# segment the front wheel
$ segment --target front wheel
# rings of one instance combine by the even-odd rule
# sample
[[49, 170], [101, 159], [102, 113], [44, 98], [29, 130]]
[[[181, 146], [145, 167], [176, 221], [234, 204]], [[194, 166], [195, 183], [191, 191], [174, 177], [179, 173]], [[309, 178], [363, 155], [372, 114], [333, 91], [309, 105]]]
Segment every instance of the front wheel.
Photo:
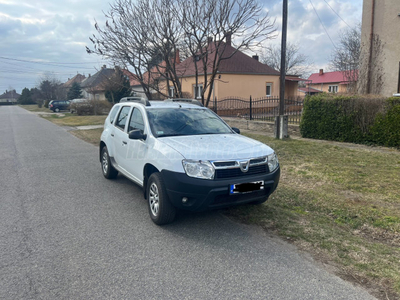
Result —
[[116, 178], [118, 174], [118, 171], [112, 166], [108, 152], [107, 148], [105, 145], [102, 149], [101, 154], [101, 160], [102, 172], [105, 178], [110, 179]]
[[59, 108], [56, 108], [54, 111], [58, 113], [60, 110]]
[[161, 176], [160, 173], [153, 173], [150, 177], [147, 186], [147, 197], [150, 217], [154, 223], [158, 225], [162, 225], [167, 224], [173, 222], [176, 216], [176, 209], [170, 202], [167, 195], [165, 185]]

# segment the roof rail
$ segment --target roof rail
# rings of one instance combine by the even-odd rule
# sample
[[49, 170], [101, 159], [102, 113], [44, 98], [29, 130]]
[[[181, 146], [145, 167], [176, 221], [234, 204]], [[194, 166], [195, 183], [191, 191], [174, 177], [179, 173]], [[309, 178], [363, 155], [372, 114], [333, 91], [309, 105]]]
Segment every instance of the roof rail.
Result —
[[163, 100], [166, 102], [177, 102], [193, 104], [199, 106], [203, 107], [204, 105], [199, 101], [195, 99], [180, 98], [176, 98], [172, 99], [171, 98]]
[[139, 97], [123, 97], [125, 98], [121, 98], [119, 102], [121, 103], [122, 102], [135, 102], [140, 103], [146, 106], [151, 106], [150, 102], [146, 99]]

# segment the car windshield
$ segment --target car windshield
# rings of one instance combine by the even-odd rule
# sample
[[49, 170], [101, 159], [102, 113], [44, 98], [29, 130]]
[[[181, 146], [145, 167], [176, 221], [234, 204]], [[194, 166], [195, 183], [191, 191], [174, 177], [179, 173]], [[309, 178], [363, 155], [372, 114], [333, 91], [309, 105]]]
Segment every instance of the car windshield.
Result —
[[184, 135], [218, 134], [223, 134], [232, 133], [232, 131], [217, 115], [208, 109], [188, 108], [155, 108], [153, 109], [148, 109], [147, 112], [149, 122], [152, 132], [155, 137], [177, 136]]

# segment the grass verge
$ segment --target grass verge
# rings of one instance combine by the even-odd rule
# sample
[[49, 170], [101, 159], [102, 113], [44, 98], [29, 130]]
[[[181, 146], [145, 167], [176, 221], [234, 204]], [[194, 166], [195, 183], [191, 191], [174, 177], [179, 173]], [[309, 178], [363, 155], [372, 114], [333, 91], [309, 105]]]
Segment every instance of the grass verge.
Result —
[[54, 123], [61, 126], [76, 126], [97, 125], [103, 125], [105, 120], [107, 116], [103, 115], [83, 115], [81, 116], [68, 113], [64, 113], [66, 114], [58, 114], [42, 115], [40, 116]]
[[100, 141], [100, 137], [103, 130], [103, 128], [97, 128], [99, 129], [83, 130], [76, 130], [70, 131], [70, 133], [77, 137], [90, 143], [94, 145], [98, 146]]
[[260, 225], [269, 231], [273, 231], [294, 243], [301, 249], [313, 254], [315, 258], [334, 267], [337, 274], [344, 278], [361, 284], [366, 287], [379, 299], [399, 299], [400, 287], [400, 151], [381, 151], [377, 149], [364, 147], [348, 148], [331, 144], [300, 140], [289, 140], [283, 141], [259, 135], [247, 135], [270, 145], [277, 152], [282, 169], [280, 185], [277, 190], [266, 203], [260, 206], [242, 206], [225, 210], [228, 215], [247, 223]]
[[42, 112], [51, 113], [52, 111], [47, 108], [43, 106], [40, 109], [37, 104], [33, 104], [31, 105], [17, 105], [29, 111], [34, 112]]

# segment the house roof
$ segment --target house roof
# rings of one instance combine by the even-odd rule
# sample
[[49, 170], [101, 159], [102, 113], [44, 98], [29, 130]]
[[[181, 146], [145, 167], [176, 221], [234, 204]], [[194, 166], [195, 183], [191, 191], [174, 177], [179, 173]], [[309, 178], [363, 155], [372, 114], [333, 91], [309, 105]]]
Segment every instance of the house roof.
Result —
[[124, 75], [128, 76], [130, 84], [131, 87], [140, 85], [140, 83], [137, 79], [137, 76], [128, 70], [124, 69], [122, 71]]
[[307, 81], [307, 79], [303, 79], [297, 76], [289, 75], [287, 76], [285, 76], [285, 81], [292, 81], [296, 82], [303, 81]]
[[299, 91], [306, 93], [320, 93], [323, 91], [314, 88], [308, 87], [301, 87], [303, 88], [298, 88]]
[[76, 75], [63, 84], [63, 87], [68, 88], [69, 88], [73, 85], [72, 84], [76, 82], [80, 84], [84, 79], [85, 81], [85, 75], [79, 74]]
[[15, 90], [9, 91], [5, 90], [7, 91], [1, 95], [0, 94], [0, 99], [16, 99], [20, 97], [21, 95], [17, 93], [16, 92]]
[[[215, 51], [219, 50], [220, 52], [224, 49], [220, 63], [218, 73], [233, 74], [249, 74], [272, 75], [279, 76], [280, 73], [267, 65], [266, 65], [236, 49], [230, 45], [222, 42], [211, 42], [208, 47], [210, 61], [207, 67], [207, 73], [211, 73], [214, 60]], [[185, 60], [177, 67], [177, 71], [182, 77], [195, 76], [195, 63], [192, 57], [190, 57]], [[202, 62], [201, 60], [197, 62], [197, 67], [199, 71], [199, 74], [203, 74], [202, 69]]]
[[357, 80], [358, 71], [354, 70], [346, 72], [344, 71], [327, 72], [323, 72], [323, 70], [322, 69], [319, 73], [315, 73], [311, 74], [307, 81], [310, 81], [311, 84], [330, 83], [338, 83], [345, 84], [349, 83], [348, 77], [349, 73], [347, 72], [357, 72], [355, 74], [355, 76]]
[[104, 82], [107, 78], [108, 79], [114, 74], [115, 70], [113, 69], [107, 68], [103, 66], [100, 71], [99, 71], [93, 75], [88, 77], [83, 81], [82, 80], [81, 87], [84, 88], [101, 88], [101, 86]]

